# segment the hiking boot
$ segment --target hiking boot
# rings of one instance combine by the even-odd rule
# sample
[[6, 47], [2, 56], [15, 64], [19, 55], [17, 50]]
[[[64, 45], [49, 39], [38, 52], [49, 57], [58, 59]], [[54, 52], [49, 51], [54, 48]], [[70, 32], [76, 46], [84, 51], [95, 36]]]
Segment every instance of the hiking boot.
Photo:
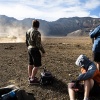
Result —
[[35, 84], [39, 84], [38, 78], [35, 77], [32, 81], [32, 79], [30, 79], [29, 84], [32, 84], [30, 85]]
[[[28, 77], [28, 81], [30, 81], [31, 77]], [[38, 78], [36, 77], [34, 78], [38, 80]]]

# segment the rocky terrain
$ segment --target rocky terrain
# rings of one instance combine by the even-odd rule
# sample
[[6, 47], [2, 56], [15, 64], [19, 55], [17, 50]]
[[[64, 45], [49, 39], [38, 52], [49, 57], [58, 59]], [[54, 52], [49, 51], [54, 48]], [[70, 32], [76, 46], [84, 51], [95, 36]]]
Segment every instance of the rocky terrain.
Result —
[[[49, 22], [41, 19], [37, 19], [40, 21], [40, 27], [39, 29], [43, 35], [48, 36], [66, 36], [68, 35], [75, 36], [73, 35], [78, 36], [88, 36], [89, 31], [93, 29], [95, 27], [100, 24], [100, 18], [83, 17], [71, 17], [69, 18], [61, 18], [55, 21]], [[18, 20], [12, 17], [9, 17], [4, 15], [0, 15], [0, 35], [9, 37], [12, 36], [17, 37], [24, 36], [26, 32], [26, 30], [30, 28], [31, 26], [32, 20], [36, 19], [34, 18], [26, 18], [22, 20]], [[81, 30], [78, 33], [72, 34], [72, 32], [78, 31], [76, 30]]]
[[[0, 43], [0, 87], [1, 87], [13, 84], [21, 88], [21, 89], [25, 89], [28, 93], [29, 92], [33, 93], [36, 99], [37, 100], [69, 100], [68, 92], [67, 89], [67, 85], [69, 81], [75, 79], [80, 72], [80, 68], [75, 65], [76, 58], [81, 54], [86, 54], [92, 61], [92, 50], [91, 52], [92, 44], [91, 39], [88, 37], [57, 37], [59, 38], [53, 37], [51, 38], [49, 37], [43, 39], [43, 44], [46, 51], [46, 53], [45, 57], [42, 58], [42, 65], [37, 75], [38, 78], [40, 78], [40, 73], [42, 72], [44, 67], [46, 67], [51, 73], [52, 71], [53, 76], [55, 76], [55, 80], [53, 85], [49, 86], [33, 85], [29, 85], [28, 79], [27, 68], [28, 63], [27, 50], [25, 43]], [[91, 100], [100, 100], [100, 97], [91, 96]], [[83, 98], [79, 99], [82, 100], [82, 99]]]

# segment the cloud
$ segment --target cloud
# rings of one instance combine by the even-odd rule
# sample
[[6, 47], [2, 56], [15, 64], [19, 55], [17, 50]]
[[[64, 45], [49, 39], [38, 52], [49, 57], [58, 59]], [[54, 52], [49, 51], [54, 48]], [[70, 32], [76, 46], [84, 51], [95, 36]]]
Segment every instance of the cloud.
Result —
[[84, 6], [84, 8], [89, 9], [91, 10], [96, 8], [100, 6], [100, 0], [87, 0]]
[[1, 8], [0, 13], [2, 15], [6, 15], [10, 17], [14, 17], [21, 20], [21, 19], [28, 18], [32, 18], [41, 19], [49, 21], [54, 21], [60, 18], [67, 17], [65, 18], [69, 17], [73, 17], [75, 16], [82, 17], [91, 16], [95, 16], [100, 17], [96, 15], [90, 15], [90, 12], [100, 6], [100, 1], [98, 0], [39, 0], [39, 2], [36, 1], [38, 0], [17, 0], [13, 1], [9, 0], [5, 2], [4, 1], [0, 1], [0, 10]]

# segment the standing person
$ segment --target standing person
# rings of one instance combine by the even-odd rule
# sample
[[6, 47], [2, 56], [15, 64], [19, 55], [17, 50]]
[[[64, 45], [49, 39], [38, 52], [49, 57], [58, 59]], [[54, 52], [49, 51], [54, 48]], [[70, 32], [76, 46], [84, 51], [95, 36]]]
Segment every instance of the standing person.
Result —
[[39, 25], [40, 24], [38, 20], [33, 20], [32, 23], [32, 28], [27, 31], [26, 34], [26, 43], [28, 50], [29, 61], [28, 70], [29, 80], [30, 84], [35, 84], [39, 82], [38, 80], [39, 79], [35, 77], [38, 71], [38, 69], [41, 65], [41, 52], [43, 57], [44, 53], [45, 55], [45, 51], [42, 45], [41, 40], [41, 33], [38, 31]]
[[91, 39], [92, 37], [93, 43], [93, 49], [92, 47], [93, 54], [93, 58], [96, 63], [97, 63], [97, 67], [100, 72], [100, 25], [98, 26], [94, 29], [94, 30], [89, 33], [90, 37]]
[[[75, 100], [75, 93], [78, 92], [82, 92], [84, 95], [84, 99], [82, 100], [89, 100], [89, 94], [92, 93], [98, 93], [96, 92], [100, 93], [100, 85], [99, 87], [100, 81], [100, 73], [97, 69], [96, 65], [91, 61], [84, 55], [80, 55], [77, 59], [75, 63], [77, 63], [75, 64], [81, 68], [81, 72], [82, 72], [74, 82], [72, 82], [68, 83], [68, 91], [70, 99], [71, 100]], [[80, 83], [81, 82], [83, 83]]]

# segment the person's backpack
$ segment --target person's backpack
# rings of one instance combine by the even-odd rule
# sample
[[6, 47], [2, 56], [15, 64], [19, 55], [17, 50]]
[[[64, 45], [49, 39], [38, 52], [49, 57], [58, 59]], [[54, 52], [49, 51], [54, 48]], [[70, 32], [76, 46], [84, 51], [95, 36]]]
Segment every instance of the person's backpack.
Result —
[[34, 94], [32, 93], [27, 93], [25, 90], [19, 89], [16, 93], [17, 100], [35, 100]]
[[14, 86], [10, 85], [9, 86], [1, 88], [0, 89], [0, 100], [35, 100], [34, 94], [32, 93], [28, 93], [24, 90], [23, 89], [19, 89], [19, 88], [13, 85]]
[[40, 77], [40, 85], [52, 85], [54, 81], [54, 77], [51, 72], [46, 70], [45, 68], [43, 72], [41, 72]]
[[4, 88], [0, 88], [0, 100], [17, 100], [15, 91], [17, 90], [12, 88], [6, 87], [2, 87]]

